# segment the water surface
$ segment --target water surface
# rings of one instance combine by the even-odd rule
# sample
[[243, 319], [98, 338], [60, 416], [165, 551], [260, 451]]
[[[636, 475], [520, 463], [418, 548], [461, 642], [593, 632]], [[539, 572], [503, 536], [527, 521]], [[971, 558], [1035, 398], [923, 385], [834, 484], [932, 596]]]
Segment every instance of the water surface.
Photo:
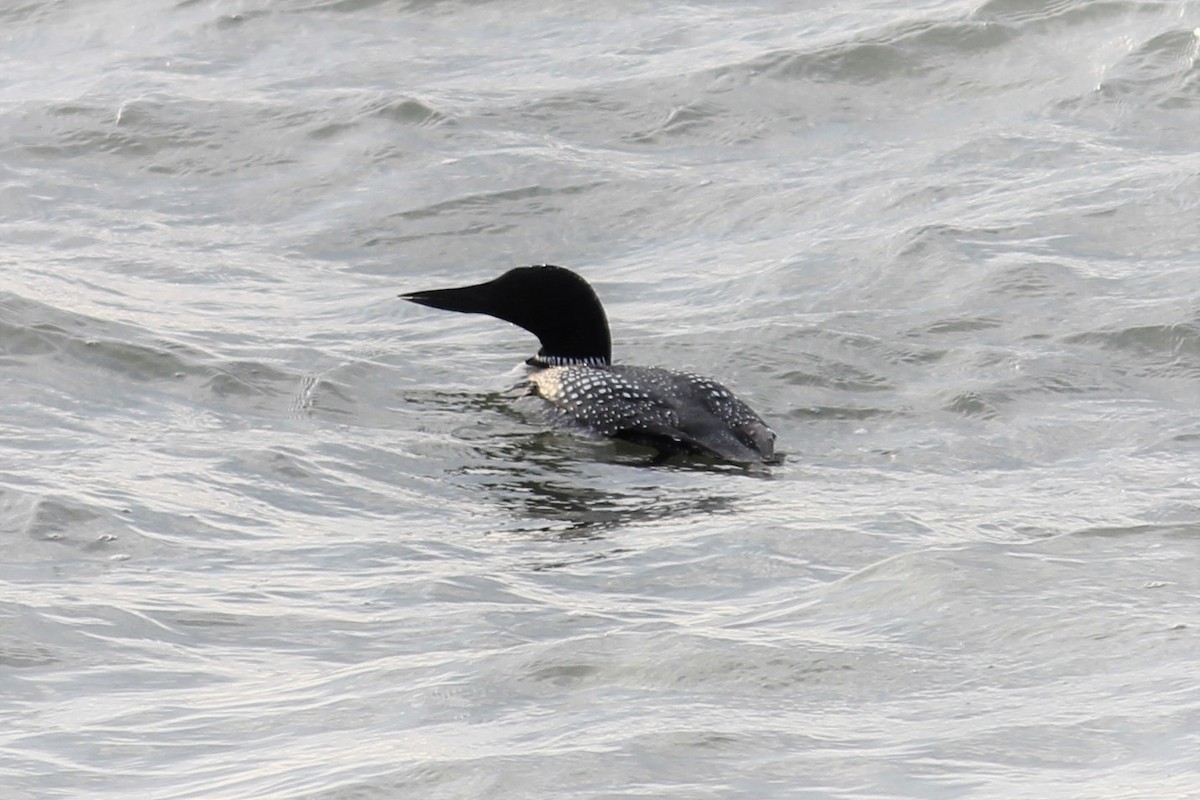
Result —
[[[0, 143], [0, 658], [0, 772], [7, 797], [306, 798], [1123, 798], [1200, 796], [1200, 690], [1196, 689], [1200, 455], [1200, 236], [1198, 7], [1188, 2], [756, 3], [177, 2], [93, 2], [16, 4], [1, 12]], [[397, 293], [486, 280], [517, 264], [559, 262], [586, 274], [606, 302], [619, 361], [693, 369], [732, 386], [775, 426], [787, 462], [766, 472], [683, 460], [650, 467], [645, 451], [550, 430], [521, 414], [504, 395], [535, 341], [505, 323], [403, 304]]]

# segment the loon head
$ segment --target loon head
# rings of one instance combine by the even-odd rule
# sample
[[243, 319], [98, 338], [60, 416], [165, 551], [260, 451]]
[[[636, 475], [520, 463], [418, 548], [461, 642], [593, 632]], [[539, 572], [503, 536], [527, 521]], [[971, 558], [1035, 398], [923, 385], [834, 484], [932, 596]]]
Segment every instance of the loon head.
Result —
[[534, 364], [577, 364], [607, 365], [611, 363], [611, 338], [605, 312], [594, 290], [582, 277], [565, 268], [549, 265], [517, 267], [489, 282], [463, 287], [412, 292], [400, 295], [403, 299], [434, 308], [461, 312], [486, 314], [512, 323], [538, 336], [540, 347], [537, 356], [529, 361]]

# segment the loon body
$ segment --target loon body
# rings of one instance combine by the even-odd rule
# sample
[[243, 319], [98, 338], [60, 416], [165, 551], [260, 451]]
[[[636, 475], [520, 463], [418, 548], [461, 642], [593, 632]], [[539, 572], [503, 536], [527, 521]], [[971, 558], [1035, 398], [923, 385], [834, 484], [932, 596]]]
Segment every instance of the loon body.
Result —
[[736, 462], [767, 462], [775, 460], [773, 432], [751, 408], [718, 382], [694, 374], [663, 369], [612, 364], [610, 332], [604, 310], [592, 287], [580, 276], [562, 267], [542, 265], [516, 268], [487, 283], [458, 288], [414, 292], [401, 295], [406, 300], [439, 309], [490, 315], [514, 324], [536, 335], [541, 343], [537, 354], [526, 361], [531, 369], [528, 378], [531, 393], [541, 397], [564, 416], [602, 435], [651, 446], [663, 453], [687, 452], [708, 455]]

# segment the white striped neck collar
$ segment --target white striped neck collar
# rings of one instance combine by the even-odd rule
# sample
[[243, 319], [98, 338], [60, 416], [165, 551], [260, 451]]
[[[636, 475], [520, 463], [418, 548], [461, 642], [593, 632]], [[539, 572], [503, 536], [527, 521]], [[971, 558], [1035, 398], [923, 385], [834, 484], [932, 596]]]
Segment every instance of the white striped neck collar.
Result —
[[604, 367], [610, 366], [608, 360], [601, 356], [575, 357], [566, 356], [546, 355], [540, 353], [526, 360], [527, 365], [540, 367], [563, 366], [581, 366]]

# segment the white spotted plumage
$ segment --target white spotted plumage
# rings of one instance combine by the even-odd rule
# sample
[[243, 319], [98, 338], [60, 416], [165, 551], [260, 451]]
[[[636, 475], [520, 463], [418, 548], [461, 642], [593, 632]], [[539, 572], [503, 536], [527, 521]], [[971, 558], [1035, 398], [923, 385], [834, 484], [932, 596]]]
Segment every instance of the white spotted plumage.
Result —
[[619, 437], [643, 443], [709, 453], [736, 460], [772, 459], [774, 434], [756, 414], [721, 384], [698, 375], [661, 369], [620, 365], [599, 367], [577, 364], [569, 366], [550, 366], [535, 369], [528, 375], [533, 391], [566, 415], [601, 435]]

